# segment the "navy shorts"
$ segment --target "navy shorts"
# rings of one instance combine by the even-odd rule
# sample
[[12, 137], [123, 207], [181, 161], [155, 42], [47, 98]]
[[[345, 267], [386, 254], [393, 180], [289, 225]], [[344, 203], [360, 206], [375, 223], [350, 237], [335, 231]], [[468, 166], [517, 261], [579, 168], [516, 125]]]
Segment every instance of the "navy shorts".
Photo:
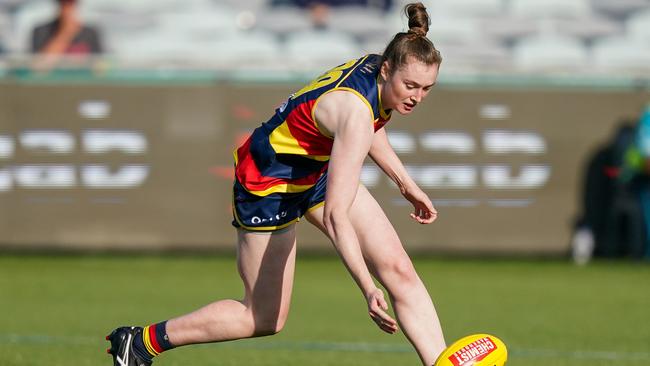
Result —
[[266, 196], [258, 196], [249, 192], [235, 179], [233, 190], [233, 214], [234, 218], [232, 225], [236, 227], [254, 231], [274, 231], [282, 229], [297, 221], [307, 212], [324, 204], [327, 178], [326, 171], [313, 187], [303, 192], [297, 193], [273, 193]]

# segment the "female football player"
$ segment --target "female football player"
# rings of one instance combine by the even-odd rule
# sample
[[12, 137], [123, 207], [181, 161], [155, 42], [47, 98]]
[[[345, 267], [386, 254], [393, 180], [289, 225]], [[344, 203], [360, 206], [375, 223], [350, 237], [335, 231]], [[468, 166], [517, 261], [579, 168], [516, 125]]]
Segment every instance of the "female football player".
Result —
[[[244, 299], [217, 301], [186, 315], [145, 327], [119, 327], [108, 336], [115, 365], [150, 365], [153, 357], [170, 348], [191, 344], [224, 341], [275, 334], [282, 329], [288, 316], [293, 282], [296, 245], [295, 223], [303, 216], [328, 236], [367, 302], [369, 315], [382, 331], [395, 334], [399, 325], [416, 350], [424, 365], [432, 365], [445, 347], [441, 326], [428, 291], [418, 276], [396, 232], [377, 202], [359, 180], [363, 161], [368, 154], [398, 186], [402, 194], [415, 207], [411, 217], [419, 224], [430, 224], [436, 219], [437, 213], [430, 200], [409, 175], [388, 141], [384, 127], [394, 111], [407, 116], [422, 102], [436, 82], [442, 57], [427, 37], [429, 17], [421, 2], [405, 6], [409, 21], [409, 30], [395, 35], [382, 55], [367, 55], [330, 70], [290, 97], [267, 122], [262, 124], [235, 153], [235, 175], [233, 205], [233, 222], [238, 234], [238, 266], [245, 290]], [[374, 278], [387, 290], [398, 321], [390, 317], [383, 291], [375, 284]]]

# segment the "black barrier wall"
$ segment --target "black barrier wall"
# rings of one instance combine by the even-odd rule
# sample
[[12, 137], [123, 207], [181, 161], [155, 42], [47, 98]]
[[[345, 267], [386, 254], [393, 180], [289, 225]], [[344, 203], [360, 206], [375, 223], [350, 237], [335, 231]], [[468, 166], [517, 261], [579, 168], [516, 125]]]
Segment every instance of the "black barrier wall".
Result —
[[[235, 236], [230, 221], [232, 150], [299, 85], [222, 84], [214, 86], [133, 86], [0, 84], [0, 244], [6, 247], [31, 248], [38, 247], [100, 249], [232, 248]], [[363, 169], [362, 179], [392, 219], [407, 248], [426, 251], [538, 254], [557, 254], [567, 252], [572, 221], [577, 212], [578, 195], [583, 166], [590, 152], [608, 137], [621, 117], [634, 117], [650, 96], [645, 92], [506, 88], [502, 89], [437, 87], [409, 118], [395, 115], [387, 127], [393, 145], [417, 182], [430, 194], [440, 214], [435, 224], [422, 227], [409, 219], [409, 207], [383, 173], [369, 160]], [[299, 223], [299, 245], [304, 248], [328, 248], [328, 241], [306, 223]]]

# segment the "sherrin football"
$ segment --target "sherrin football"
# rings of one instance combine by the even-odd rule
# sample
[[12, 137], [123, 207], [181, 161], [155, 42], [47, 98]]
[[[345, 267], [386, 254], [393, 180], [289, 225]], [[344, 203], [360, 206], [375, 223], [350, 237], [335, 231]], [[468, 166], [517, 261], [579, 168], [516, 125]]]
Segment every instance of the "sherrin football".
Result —
[[486, 334], [475, 334], [463, 338], [455, 342], [444, 350], [437, 360], [434, 366], [504, 366], [507, 360], [507, 350], [505, 344], [498, 338], [492, 335]]

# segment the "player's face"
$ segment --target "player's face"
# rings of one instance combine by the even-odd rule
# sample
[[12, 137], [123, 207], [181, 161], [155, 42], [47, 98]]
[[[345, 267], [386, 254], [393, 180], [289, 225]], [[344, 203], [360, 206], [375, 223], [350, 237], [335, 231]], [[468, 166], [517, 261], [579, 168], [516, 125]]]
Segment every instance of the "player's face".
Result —
[[439, 66], [438, 64], [428, 65], [409, 57], [409, 62], [395, 70], [391, 70], [389, 65], [386, 62], [382, 65], [381, 72], [384, 82], [381, 98], [383, 107], [387, 109], [392, 109], [403, 115], [410, 114], [413, 110], [427, 95], [436, 82]]

